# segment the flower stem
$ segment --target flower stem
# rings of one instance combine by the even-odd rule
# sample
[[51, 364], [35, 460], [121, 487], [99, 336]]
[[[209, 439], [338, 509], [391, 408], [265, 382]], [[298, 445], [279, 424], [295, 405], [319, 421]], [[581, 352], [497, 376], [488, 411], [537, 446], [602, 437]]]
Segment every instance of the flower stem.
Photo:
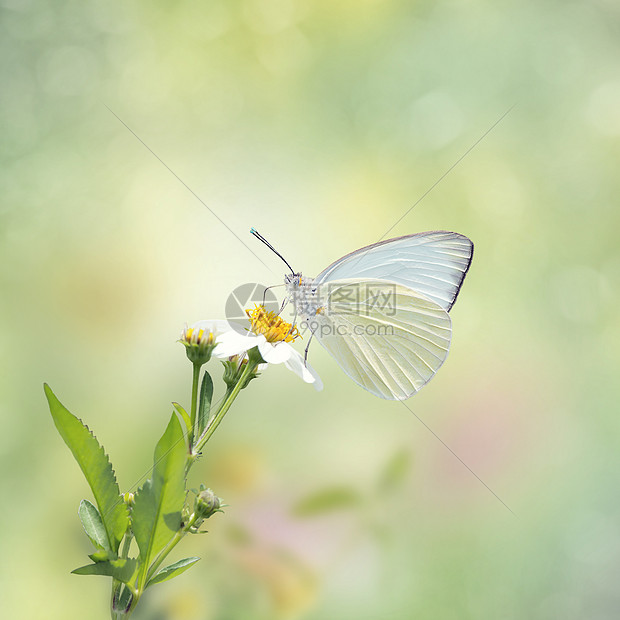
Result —
[[141, 594], [128, 584], [124, 584], [117, 580], [113, 580], [111, 604], [111, 616], [112, 620], [126, 620], [135, 608], [139, 600]]
[[[135, 595], [135, 590], [127, 584], [123, 584], [119, 581], [113, 578], [111, 597], [111, 609], [112, 619], [115, 620], [119, 618], [127, 619], [131, 611], [125, 612], [115, 609], [115, 602], [120, 599], [121, 592], [124, 587], [132, 591], [132, 595]], [[131, 527], [129, 527], [125, 535], [125, 536], [119, 558], [128, 558], [131, 543], [133, 539], [133, 533]], [[133, 604], [132, 608], [136, 606]]]
[[195, 430], [197, 411], [198, 389], [201, 365], [194, 362], [193, 367], [192, 396], [190, 417], [191, 423], [191, 427], [189, 430], [189, 444], [190, 452], [192, 451], [193, 439]]
[[239, 393], [246, 383], [247, 377], [254, 372], [259, 363], [250, 360], [245, 367], [243, 372], [219, 409], [210, 421], [201, 435], [197, 440], [193, 448], [193, 454], [198, 454], [213, 434]]
[[197, 520], [198, 516], [196, 513], [193, 513], [184, 527], [178, 531], [162, 550], [149, 568], [145, 581], [146, 584], [154, 575], [167, 556], [178, 543], [187, 533]]
[[133, 539], [133, 533], [129, 527], [129, 531], [126, 534], [124, 539], [120, 557], [123, 558], [127, 558], [129, 553], [130, 546]]

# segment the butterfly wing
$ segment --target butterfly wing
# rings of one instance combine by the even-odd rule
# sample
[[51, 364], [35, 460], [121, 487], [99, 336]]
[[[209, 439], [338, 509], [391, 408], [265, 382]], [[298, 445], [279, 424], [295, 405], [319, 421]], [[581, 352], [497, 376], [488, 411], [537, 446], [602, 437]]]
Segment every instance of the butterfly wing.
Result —
[[314, 289], [318, 308], [312, 317], [302, 317], [315, 337], [354, 381], [375, 395], [385, 399], [403, 400], [413, 395], [431, 379], [443, 363], [448, 353], [451, 336], [451, 320], [446, 310], [432, 300], [407, 287], [380, 280], [339, 280], [325, 283]]
[[319, 284], [341, 279], [358, 278], [387, 280], [414, 289], [438, 304], [444, 310], [449, 311], [454, 303], [473, 257], [473, 243], [465, 236], [457, 233], [444, 231], [431, 231], [391, 239], [367, 246], [343, 257], [329, 266], [316, 277], [315, 283]]

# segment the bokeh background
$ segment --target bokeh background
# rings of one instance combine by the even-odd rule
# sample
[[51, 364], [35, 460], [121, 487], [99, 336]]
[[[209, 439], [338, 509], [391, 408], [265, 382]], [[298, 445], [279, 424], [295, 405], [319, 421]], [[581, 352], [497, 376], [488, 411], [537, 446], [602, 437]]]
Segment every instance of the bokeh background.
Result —
[[[148, 470], [154, 445], [171, 413], [170, 401], [189, 402], [190, 368], [177, 339], [184, 322], [221, 317], [229, 291], [243, 282], [280, 283], [285, 270], [279, 260], [247, 233], [254, 225], [299, 269], [312, 276], [341, 255], [377, 240], [395, 224], [391, 236], [432, 229], [456, 230], [473, 238], [476, 248], [473, 265], [453, 312], [454, 338], [449, 360], [429, 386], [404, 405], [376, 399], [351, 382], [319, 346], [312, 346], [310, 359], [326, 384], [319, 394], [282, 367], [272, 367], [241, 396], [193, 473], [231, 504], [209, 522], [210, 534], [185, 541], [177, 556], [200, 555], [204, 560], [181, 577], [153, 590], [135, 619], [214, 620], [618, 618], [620, 553], [619, 297], [620, 5], [613, 1], [211, 0], [200, 2], [57, 0], [0, 0], [0, 286], [1, 535], [0, 596], [5, 618], [108, 618], [108, 580], [69, 575], [91, 552], [76, 515], [78, 502], [91, 493], [49, 418], [41, 384], [47, 380], [65, 404], [89, 424], [109, 452], [123, 489], [132, 489]], [[457, 161], [457, 165], [402, 220], [398, 221]]]

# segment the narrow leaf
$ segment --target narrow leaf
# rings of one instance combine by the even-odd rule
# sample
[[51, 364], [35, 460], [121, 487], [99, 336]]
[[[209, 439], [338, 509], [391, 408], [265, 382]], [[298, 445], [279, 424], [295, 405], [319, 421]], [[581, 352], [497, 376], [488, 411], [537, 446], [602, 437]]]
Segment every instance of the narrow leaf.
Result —
[[124, 583], [130, 583], [135, 574], [137, 563], [136, 558], [124, 558], [111, 561], [101, 562], [80, 567], [72, 571], [73, 574], [84, 575], [99, 575], [112, 577]]
[[211, 404], [213, 395], [213, 382], [209, 373], [205, 371], [201, 385], [199, 401], [198, 420], [198, 436], [200, 435], [206, 426], [210, 413]]
[[61, 404], [46, 383], [44, 389], [55, 425], [63, 439], [73, 454], [83, 472], [92, 491], [104, 526], [108, 541], [108, 547], [117, 553], [120, 542], [126, 532], [129, 522], [128, 509], [122, 500], [116, 478], [109, 459], [95, 437], [87, 427]]
[[357, 506], [361, 503], [361, 497], [357, 491], [349, 487], [339, 486], [337, 487], [330, 487], [312, 494], [301, 500], [293, 509], [293, 513], [298, 516], [311, 516], [337, 510], [349, 508]]
[[166, 430], [156, 446], [152, 480], [147, 480], [136, 496], [132, 514], [133, 530], [139, 548], [142, 567], [142, 580], [146, 575], [146, 571], [157, 554], [173, 537], [180, 528], [182, 511], [185, 499], [185, 476], [186, 450], [183, 432], [177, 416], [173, 414]]
[[183, 559], [160, 570], [148, 583], [146, 587], [169, 580], [179, 575], [184, 572], [197, 562], [201, 558], [195, 557], [192, 557]]
[[191, 429], [191, 419], [189, 415], [181, 405], [173, 401], [173, 406], [182, 418], [189, 433]]
[[98, 510], [92, 503], [87, 500], [82, 500], [79, 507], [78, 514], [85, 532], [95, 547], [99, 550], [111, 551], [106, 530]]

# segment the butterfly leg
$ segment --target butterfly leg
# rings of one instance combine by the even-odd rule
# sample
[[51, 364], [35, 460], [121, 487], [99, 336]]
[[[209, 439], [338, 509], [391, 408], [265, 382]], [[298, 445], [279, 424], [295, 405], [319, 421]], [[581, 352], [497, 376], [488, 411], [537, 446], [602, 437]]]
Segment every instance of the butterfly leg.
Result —
[[262, 304], [264, 308], [266, 301], [266, 297], [267, 291], [271, 290], [271, 289], [283, 285], [271, 285], [273, 286], [265, 287], [263, 293], [263, 297]]
[[310, 338], [308, 341], [306, 348], [305, 346], [304, 359], [304, 363], [307, 367], [307, 360], [309, 348], [314, 333], [311, 333]]

